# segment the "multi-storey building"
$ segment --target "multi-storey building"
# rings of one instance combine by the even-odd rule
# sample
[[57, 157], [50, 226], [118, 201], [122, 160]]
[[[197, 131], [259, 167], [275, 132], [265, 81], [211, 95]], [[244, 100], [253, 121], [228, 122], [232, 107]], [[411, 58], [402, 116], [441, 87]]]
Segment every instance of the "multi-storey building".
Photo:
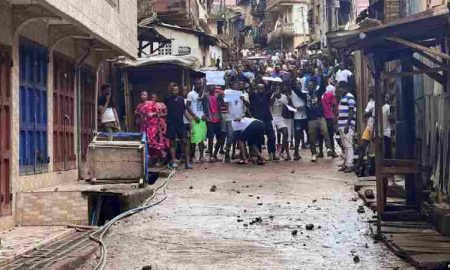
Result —
[[0, 0], [0, 193], [0, 228], [14, 226], [17, 214], [25, 209], [16, 202], [21, 192], [71, 181], [78, 180], [80, 166], [86, 155], [87, 146], [94, 130], [97, 116], [96, 109], [96, 98], [98, 87], [102, 79], [97, 75], [104, 60], [125, 56], [134, 58], [137, 52], [136, 44], [137, 34], [136, 20], [137, 16], [136, 1], [100, 0], [93, 1], [83, 0], [43, 0], [35, 1], [13, 0]]
[[268, 0], [266, 6], [266, 27], [268, 34], [268, 43], [275, 47], [282, 49], [293, 50], [299, 45], [309, 41], [310, 37], [309, 23], [308, 20], [309, 1], [305, 0]]

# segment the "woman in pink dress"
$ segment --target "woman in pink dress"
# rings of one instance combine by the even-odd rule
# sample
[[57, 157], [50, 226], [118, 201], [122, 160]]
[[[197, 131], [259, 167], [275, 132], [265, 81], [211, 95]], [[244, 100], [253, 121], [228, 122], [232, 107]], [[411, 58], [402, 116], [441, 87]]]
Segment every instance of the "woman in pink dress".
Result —
[[[166, 123], [160, 120], [160, 107], [157, 103], [152, 100], [148, 100], [148, 94], [145, 90], [140, 93], [141, 103], [137, 105], [135, 112], [137, 123], [140, 131], [146, 133], [147, 139], [149, 145], [150, 155], [152, 158], [156, 158], [163, 157], [167, 146], [162, 135], [161, 130], [163, 129], [160, 123]], [[163, 113], [161, 116], [165, 117]]]

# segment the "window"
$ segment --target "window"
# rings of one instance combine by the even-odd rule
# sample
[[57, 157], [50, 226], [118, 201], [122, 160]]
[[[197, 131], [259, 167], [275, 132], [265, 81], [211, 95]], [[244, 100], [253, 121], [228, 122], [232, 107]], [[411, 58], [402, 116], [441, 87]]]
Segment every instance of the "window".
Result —
[[158, 49], [158, 54], [161, 55], [171, 55], [172, 53], [172, 45], [170, 41], [169, 43], [165, 44], [165, 45]]

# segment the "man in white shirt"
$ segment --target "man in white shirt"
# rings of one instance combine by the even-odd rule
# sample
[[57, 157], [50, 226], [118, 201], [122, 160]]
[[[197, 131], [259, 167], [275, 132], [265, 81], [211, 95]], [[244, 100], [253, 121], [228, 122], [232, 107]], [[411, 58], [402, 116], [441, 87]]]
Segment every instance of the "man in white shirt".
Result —
[[390, 105], [390, 99], [389, 94], [385, 94], [384, 99], [385, 104], [384, 104], [382, 108], [383, 126], [383, 130], [384, 152], [384, 156], [387, 160], [392, 158], [392, 147], [391, 132], [392, 128], [391, 127], [393, 120], [391, 116]]
[[288, 126], [286, 120], [282, 115], [283, 109], [289, 102], [287, 96], [281, 93], [281, 85], [282, 84], [278, 83], [274, 85], [275, 89], [270, 101], [272, 106], [270, 107], [272, 115], [273, 121], [274, 130], [279, 131], [282, 135], [282, 145], [284, 150], [287, 154], [285, 160], [287, 161], [291, 160], [289, 148], [289, 137]]
[[232, 122], [240, 119], [244, 117], [245, 115], [244, 93], [239, 89], [240, 83], [236, 76], [230, 79], [230, 85], [231, 89], [226, 89], [224, 92], [224, 102], [228, 105], [228, 110], [226, 130], [227, 138], [225, 158], [225, 162], [228, 163], [231, 161], [230, 152], [234, 141], [233, 136], [233, 131]]
[[234, 138], [238, 145], [240, 149], [241, 159], [238, 164], [248, 164], [245, 148], [245, 142], [246, 142], [253, 156], [257, 158], [257, 165], [264, 165], [266, 161], [259, 150], [261, 146], [264, 141], [264, 133], [265, 127], [263, 122], [254, 118], [243, 117], [242, 119], [237, 119], [232, 121], [232, 125], [234, 132]]
[[339, 65], [338, 71], [336, 73], [336, 78], [335, 78], [338, 85], [341, 81], [348, 83], [349, 83], [349, 78], [353, 76], [353, 73], [347, 69], [346, 70], [345, 64], [341, 62]]
[[292, 107], [296, 109], [294, 113], [294, 118], [293, 122], [294, 126], [294, 137], [295, 141], [294, 152], [294, 160], [300, 160], [301, 158], [299, 151], [300, 146], [300, 142], [301, 142], [304, 135], [304, 131], [308, 123], [306, 109], [305, 97], [301, 90], [301, 85], [296, 84], [290, 92], [289, 96], [292, 103]]
[[206, 123], [206, 119], [204, 111], [204, 85], [202, 79], [196, 78], [194, 81], [194, 85], [193, 90], [188, 93], [187, 97], [186, 106], [189, 107], [194, 119], [191, 124], [191, 133], [192, 155], [196, 156], [195, 155], [196, 145], [200, 146], [199, 147], [199, 157], [198, 162], [204, 162], [204, 143], [206, 140], [207, 128]]

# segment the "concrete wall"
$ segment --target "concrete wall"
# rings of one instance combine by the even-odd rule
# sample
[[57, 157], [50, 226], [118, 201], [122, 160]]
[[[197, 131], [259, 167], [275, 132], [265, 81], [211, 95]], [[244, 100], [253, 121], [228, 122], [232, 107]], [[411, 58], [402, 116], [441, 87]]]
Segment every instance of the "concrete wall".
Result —
[[136, 44], [137, 36], [137, 1], [116, 1], [120, 6], [114, 7], [105, 0], [69, 0], [43, 0], [44, 4], [57, 13], [62, 14], [63, 18], [67, 18], [71, 21], [75, 21], [82, 26], [87, 28], [94, 33], [96, 37], [136, 58], [137, 52], [137, 48]]

